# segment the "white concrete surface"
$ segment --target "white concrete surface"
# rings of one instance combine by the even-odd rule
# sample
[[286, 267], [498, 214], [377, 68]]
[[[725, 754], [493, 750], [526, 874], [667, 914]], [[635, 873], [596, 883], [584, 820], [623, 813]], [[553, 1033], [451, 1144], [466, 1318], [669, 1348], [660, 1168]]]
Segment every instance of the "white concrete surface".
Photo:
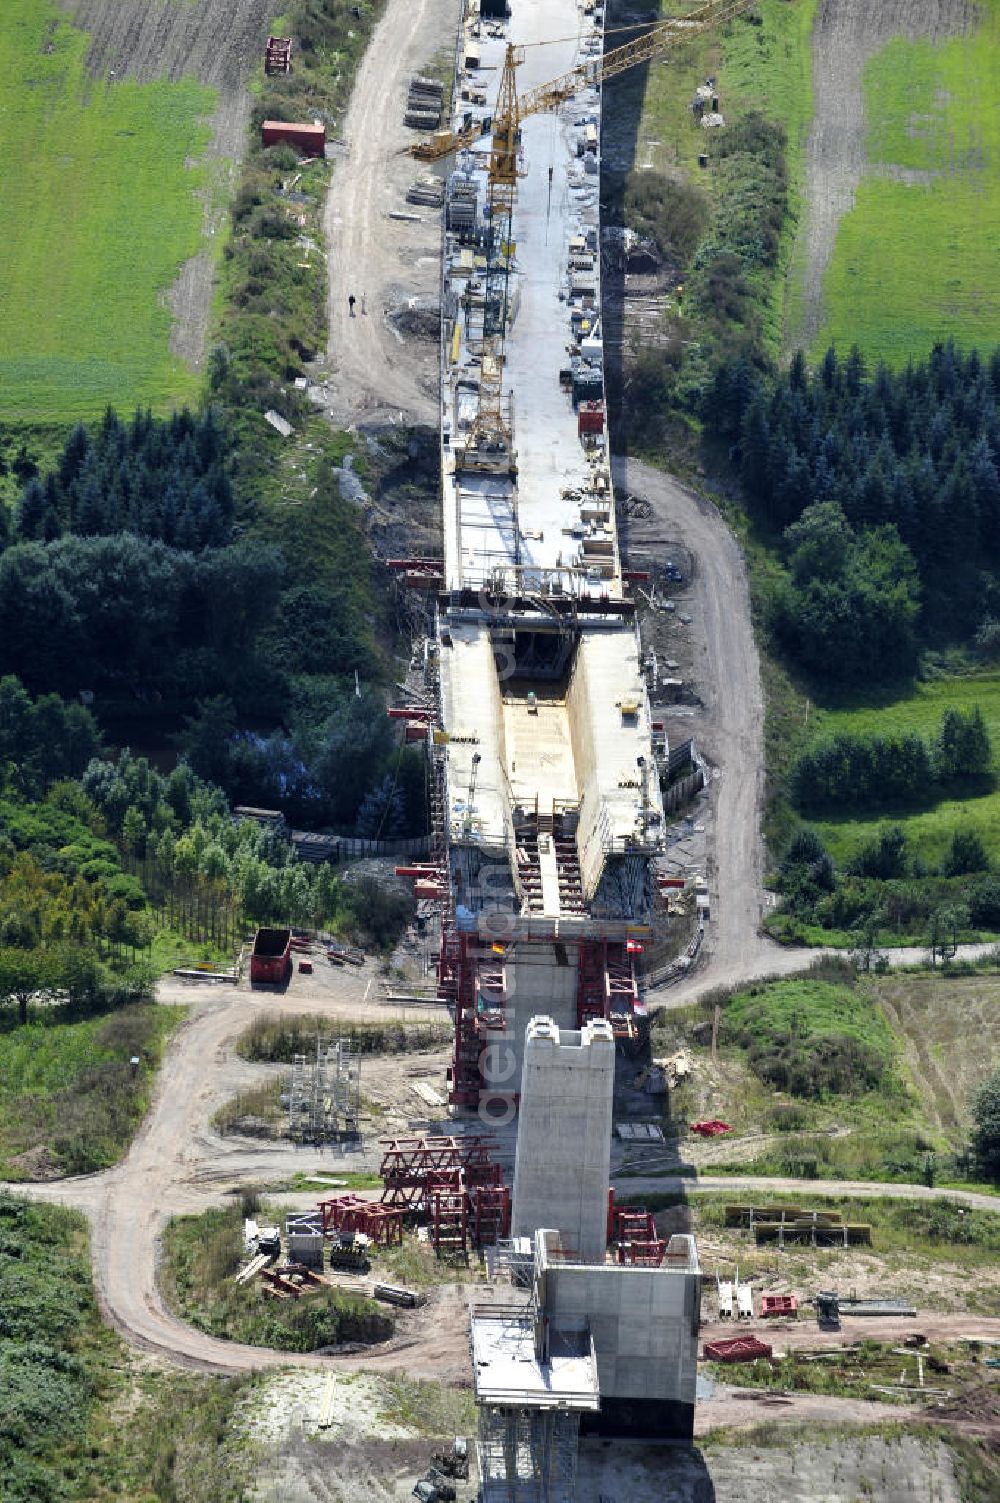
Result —
[[615, 1056], [614, 1038], [610, 1024], [602, 1021], [591, 1022], [581, 1031], [561, 1029], [549, 1017], [536, 1017], [530, 1021], [525, 1040], [512, 1212], [512, 1236], [531, 1236], [542, 1227], [555, 1227], [575, 1262], [603, 1264], [607, 1245], [607, 1214]]

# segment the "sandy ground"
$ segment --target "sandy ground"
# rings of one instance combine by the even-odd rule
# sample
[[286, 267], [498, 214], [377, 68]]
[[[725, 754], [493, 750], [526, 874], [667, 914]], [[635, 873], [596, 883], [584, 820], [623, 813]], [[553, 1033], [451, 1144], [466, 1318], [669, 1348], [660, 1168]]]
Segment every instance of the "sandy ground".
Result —
[[[211, 183], [203, 196], [206, 237], [222, 232], [240, 163], [245, 153], [250, 110], [247, 80], [260, 59], [275, 7], [266, 0], [195, 0], [179, 4], [153, 0], [59, 0], [79, 26], [92, 36], [88, 65], [95, 76], [110, 80], [128, 78], [143, 82], [192, 76], [218, 91], [218, 105], [211, 119], [212, 138], [208, 151]], [[171, 350], [197, 370], [205, 358], [214, 274], [213, 256], [206, 250], [186, 262], [167, 297], [175, 320], [171, 335]]]
[[814, 113], [806, 151], [805, 209], [799, 231], [800, 240], [792, 264], [802, 266], [804, 298], [801, 327], [791, 331], [793, 343], [808, 349], [823, 323], [822, 282], [832, 255], [840, 219], [853, 207], [856, 190], [866, 170], [865, 125], [862, 88], [863, 66], [895, 36], [938, 39], [962, 32], [972, 23], [976, 9], [963, 0], [821, 0], [813, 37], [813, 73]]
[[[402, 125], [408, 82], [456, 34], [460, 11], [458, 0], [389, 0], [358, 73], [344, 128], [344, 153], [334, 169], [325, 220], [329, 259], [329, 325], [328, 388], [331, 418], [340, 427], [359, 422], [399, 421], [414, 424], [437, 423], [439, 362], [438, 324], [441, 236], [441, 211], [407, 205], [404, 194], [411, 183], [429, 169], [404, 153], [419, 136]], [[424, 311], [423, 334], [405, 334], [393, 323], [412, 306]], [[349, 317], [348, 295], [357, 297], [356, 317]]]
[[[777, 1503], [854, 1503], [863, 1498], [879, 1499], [881, 1503], [959, 1503], [960, 1491], [948, 1450], [937, 1440], [835, 1437], [789, 1446], [771, 1442], [739, 1447], [714, 1445], [690, 1451], [623, 1443], [608, 1451], [589, 1441], [581, 1447], [578, 1503], [599, 1503], [600, 1498], [626, 1503]], [[783, 1410], [757, 1401], [741, 1401], [721, 1396], [704, 1408], [726, 1417], [718, 1423], [746, 1425], [748, 1409], [756, 1425], [769, 1421]], [[898, 1419], [899, 1411], [884, 1405], [867, 1405], [873, 1423]], [[823, 1405], [821, 1400], [811, 1408], [803, 1404], [797, 1413], [800, 1421], [823, 1420]]]

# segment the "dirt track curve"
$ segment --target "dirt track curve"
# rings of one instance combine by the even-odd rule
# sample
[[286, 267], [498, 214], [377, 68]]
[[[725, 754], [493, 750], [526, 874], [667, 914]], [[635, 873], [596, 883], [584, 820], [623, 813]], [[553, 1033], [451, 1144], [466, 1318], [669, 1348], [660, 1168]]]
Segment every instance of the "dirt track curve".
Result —
[[[419, 1322], [384, 1348], [369, 1349], [363, 1357], [291, 1356], [286, 1353], [220, 1341], [200, 1333], [169, 1313], [157, 1283], [158, 1243], [169, 1216], [207, 1209], [243, 1183], [289, 1178], [297, 1169], [356, 1170], [359, 1162], [280, 1144], [255, 1145], [221, 1138], [208, 1125], [216, 1108], [254, 1077], [254, 1069], [235, 1058], [231, 1046], [257, 1011], [312, 1013], [344, 1023], [373, 1016], [392, 1017], [391, 1009], [363, 1001], [367, 976], [344, 973], [332, 1015], [329, 998], [313, 999], [296, 991], [287, 996], [216, 986], [185, 988], [169, 978], [161, 985], [160, 1000], [192, 1003], [192, 1012], [169, 1045], [151, 1109], [124, 1163], [105, 1173], [56, 1183], [13, 1187], [18, 1193], [83, 1209], [91, 1223], [95, 1281], [101, 1306], [111, 1325], [136, 1347], [179, 1366], [217, 1373], [244, 1372], [284, 1366], [363, 1366], [377, 1370], [404, 1368], [410, 1376], [452, 1379], [466, 1360], [466, 1341], [460, 1320], [454, 1342], [438, 1331], [434, 1342], [418, 1341]], [[314, 1194], [296, 1200], [315, 1205]], [[462, 1302], [457, 1290], [444, 1297]]]

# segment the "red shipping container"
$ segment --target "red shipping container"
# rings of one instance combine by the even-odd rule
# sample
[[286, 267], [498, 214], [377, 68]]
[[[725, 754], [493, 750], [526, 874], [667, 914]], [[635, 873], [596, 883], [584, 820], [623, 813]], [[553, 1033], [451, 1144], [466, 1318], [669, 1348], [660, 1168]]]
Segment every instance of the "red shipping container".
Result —
[[290, 976], [292, 967], [291, 952], [291, 930], [264, 927], [257, 930], [250, 960], [250, 983], [281, 984]]
[[578, 410], [578, 433], [581, 438], [587, 434], [603, 434], [605, 424], [605, 411], [603, 402], [582, 402]]
[[310, 123], [306, 122], [288, 122], [267, 120], [262, 123], [262, 143], [265, 148], [282, 143], [287, 143], [307, 156], [320, 157], [325, 155], [326, 135], [325, 125], [320, 121]]

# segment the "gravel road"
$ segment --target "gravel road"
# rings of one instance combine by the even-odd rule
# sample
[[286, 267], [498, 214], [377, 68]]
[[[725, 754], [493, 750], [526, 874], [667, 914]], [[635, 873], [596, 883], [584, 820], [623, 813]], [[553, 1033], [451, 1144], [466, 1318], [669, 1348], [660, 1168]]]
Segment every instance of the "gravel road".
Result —
[[[456, 36], [459, 14], [458, 0], [389, 0], [358, 72], [344, 128], [344, 152], [334, 169], [325, 220], [329, 260], [329, 389], [331, 418], [341, 427], [360, 422], [436, 423], [438, 411], [439, 342], [440, 211], [406, 204], [405, 191], [428, 168], [402, 153], [418, 136], [402, 124], [409, 76], [424, 69], [437, 50]], [[423, 311], [423, 333], [405, 334], [391, 319], [404, 321], [411, 305]], [[357, 297], [356, 317], [349, 317], [348, 295]]]
[[761, 822], [764, 758], [763, 725], [764, 707], [759, 658], [751, 623], [746, 567], [739, 545], [717, 509], [671, 476], [630, 459], [617, 463], [615, 479], [619, 494], [630, 493], [651, 503], [653, 514], [647, 521], [628, 520], [623, 534], [626, 553], [651, 538], [669, 538], [680, 543], [693, 557], [693, 575], [686, 606], [693, 618], [699, 660], [694, 671], [704, 708], [697, 721], [696, 734], [700, 749], [713, 767], [709, 805], [709, 886], [713, 914], [706, 936], [701, 979], [718, 985], [732, 977], [766, 973], [787, 963], [787, 954], [759, 933], [763, 909]]
[[[1000, 1214], [1000, 1196], [962, 1189], [930, 1188], [922, 1184], [892, 1183], [840, 1180], [807, 1180], [789, 1177], [707, 1175], [697, 1180], [694, 1175], [668, 1175], [647, 1176], [626, 1175], [617, 1182], [621, 1193], [630, 1195], [683, 1193], [695, 1190], [744, 1195], [748, 1192], [763, 1194], [784, 1193], [803, 1194], [806, 1188], [811, 1195], [857, 1199], [950, 1200], [970, 1208]], [[1000, 1318], [992, 1323], [1000, 1328]]]

